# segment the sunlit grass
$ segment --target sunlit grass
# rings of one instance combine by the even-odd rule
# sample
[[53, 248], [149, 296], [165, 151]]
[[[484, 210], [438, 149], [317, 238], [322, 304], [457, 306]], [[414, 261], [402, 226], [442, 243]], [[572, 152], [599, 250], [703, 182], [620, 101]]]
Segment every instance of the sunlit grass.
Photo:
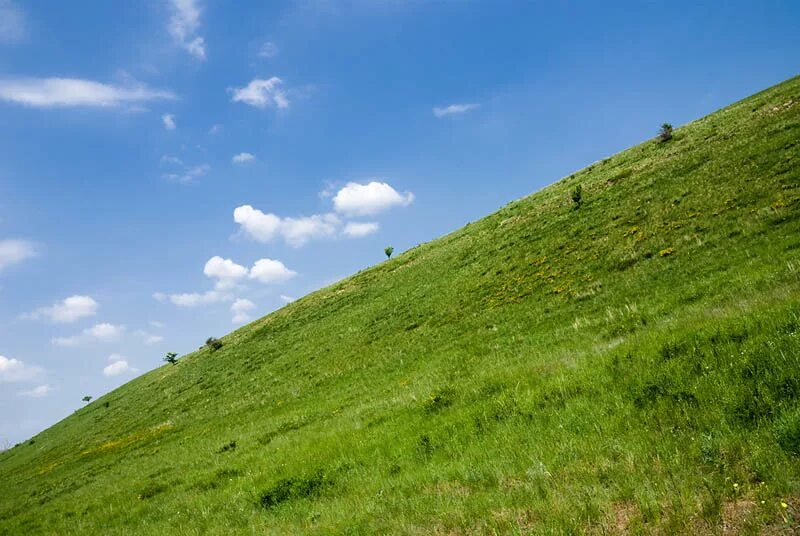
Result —
[[[698, 534], [788, 532], [800, 518], [800, 81], [796, 78], [675, 131], [668, 142], [649, 141], [597, 163], [452, 234], [413, 249], [300, 300], [223, 338], [219, 350], [204, 349], [145, 375], [77, 411], [73, 416], [0, 456], [0, 532], [68, 534], [562, 534], [644, 532]], [[580, 204], [572, 195], [580, 184]]]

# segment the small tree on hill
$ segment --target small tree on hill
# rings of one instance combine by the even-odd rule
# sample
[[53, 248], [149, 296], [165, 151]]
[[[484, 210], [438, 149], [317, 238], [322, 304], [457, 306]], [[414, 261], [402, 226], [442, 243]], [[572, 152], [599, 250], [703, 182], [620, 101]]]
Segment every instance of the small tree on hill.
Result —
[[661, 127], [659, 133], [659, 139], [661, 143], [671, 140], [673, 136], [673, 129], [672, 125], [668, 123], [664, 123]]
[[168, 352], [163, 359], [164, 361], [169, 363], [173, 365], [175, 365], [177, 360], [177, 356], [178, 354], [174, 352]]
[[574, 204], [574, 208], [577, 209], [581, 207], [582, 201], [582, 184], [577, 184], [571, 193], [571, 198]]
[[94, 397], [87, 395], [82, 398], [82, 402], [83, 401], [88, 404], [92, 399]]
[[390, 258], [393, 253], [394, 249], [392, 246], [389, 246], [385, 248], [384, 251], [387, 257], [387, 259]]
[[206, 341], [205, 346], [211, 350], [212, 352], [217, 350], [221, 348], [223, 345], [222, 341], [214, 337], [209, 337]]

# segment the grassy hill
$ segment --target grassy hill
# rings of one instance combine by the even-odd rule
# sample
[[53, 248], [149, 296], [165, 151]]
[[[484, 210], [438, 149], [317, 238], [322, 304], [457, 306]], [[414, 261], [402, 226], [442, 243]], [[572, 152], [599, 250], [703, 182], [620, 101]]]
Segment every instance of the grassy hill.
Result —
[[[0, 454], [0, 534], [580, 534], [584, 533], [789, 534], [800, 524], [800, 78], [795, 78], [683, 127], [666, 143], [653, 139], [590, 166], [479, 221], [316, 292], [224, 337], [221, 350], [201, 350], [131, 381], [21, 445]], [[582, 185], [582, 205], [576, 209], [570, 192]]]

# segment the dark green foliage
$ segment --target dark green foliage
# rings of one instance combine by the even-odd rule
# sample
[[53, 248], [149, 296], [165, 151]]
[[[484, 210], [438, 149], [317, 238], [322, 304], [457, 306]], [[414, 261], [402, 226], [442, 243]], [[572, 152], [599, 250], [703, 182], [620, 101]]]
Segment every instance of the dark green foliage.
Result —
[[800, 408], [795, 408], [794, 410], [790, 410], [777, 421], [776, 430], [777, 441], [785, 451], [796, 456], [800, 456]]
[[320, 470], [307, 477], [293, 477], [281, 480], [262, 494], [260, 498], [260, 505], [266, 509], [270, 509], [288, 501], [306, 498], [312, 498], [318, 495], [325, 489], [335, 484], [327, 475], [326, 473]]
[[160, 483], [151, 483], [145, 487], [139, 492], [138, 497], [141, 500], [145, 500], [153, 497], [167, 490], [168, 486], [164, 484]]
[[237, 445], [236, 441], [232, 441], [220, 448], [217, 452], [218, 453], [222, 453], [235, 450], [237, 446]]
[[219, 350], [223, 345], [222, 341], [214, 337], [209, 337], [205, 343], [205, 347], [209, 349], [212, 352]]
[[[175, 352], [168, 352], [163, 359], [163, 361], [167, 362], [173, 365], [175, 365], [177, 361], [177, 355], [179, 355]], [[208, 344], [208, 340], [207, 343], [205, 344]]]
[[673, 135], [673, 129], [672, 125], [668, 123], [663, 123], [659, 131], [659, 141], [663, 143], [668, 141], [672, 139]]
[[87, 395], [82, 398], [82, 401], [88, 404], [92, 399], [94, 397]]
[[393, 253], [394, 249], [392, 246], [389, 246], [385, 248], [384, 251], [387, 257], [387, 259], [390, 258]]
[[429, 413], [435, 413], [450, 406], [454, 403], [455, 393], [453, 389], [445, 388], [433, 392], [427, 400], [423, 403], [424, 412]]
[[571, 192], [571, 198], [575, 209], [580, 208], [583, 201], [582, 186], [580, 183], [573, 188]]

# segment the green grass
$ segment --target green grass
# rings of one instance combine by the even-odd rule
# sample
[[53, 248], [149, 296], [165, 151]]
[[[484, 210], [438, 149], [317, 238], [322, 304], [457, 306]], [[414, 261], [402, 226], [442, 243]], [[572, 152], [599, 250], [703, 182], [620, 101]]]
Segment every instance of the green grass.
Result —
[[[653, 139], [590, 166], [479, 221], [312, 294], [226, 336], [219, 351], [203, 349], [133, 380], [28, 441], [0, 455], [0, 534], [582, 534], [586, 533], [789, 534], [800, 521], [800, 78], [795, 78], [676, 130], [668, 143]], [[581, 184], [581, 205], [576, 209], [571, 193]]]

